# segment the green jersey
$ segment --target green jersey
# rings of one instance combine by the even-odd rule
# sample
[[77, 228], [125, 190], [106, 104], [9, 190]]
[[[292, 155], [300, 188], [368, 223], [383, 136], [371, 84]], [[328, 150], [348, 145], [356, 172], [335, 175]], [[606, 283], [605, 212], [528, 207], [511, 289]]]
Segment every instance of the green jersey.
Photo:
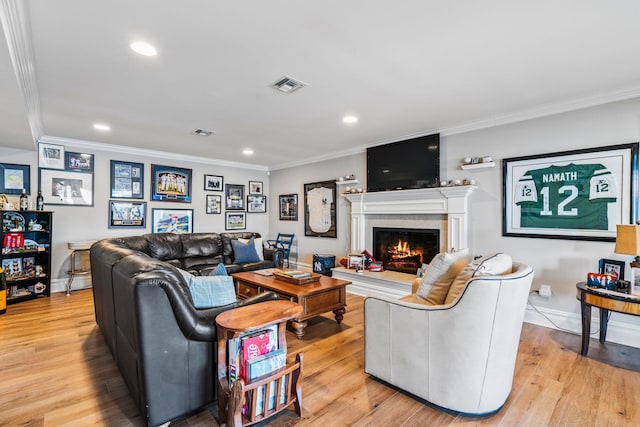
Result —
[[609, 229], [608, 218], [608, 203], [617, 201], [617, 189], [614, 175], [606, 167], [600, 164], [570, 164], [562, 166], [550, 166], [546, 168], [528, 171], [519, 180], [515, 189], [514, 202], [521, 207], [520, 227], [532, 228], [553, 228], [605, 230]]

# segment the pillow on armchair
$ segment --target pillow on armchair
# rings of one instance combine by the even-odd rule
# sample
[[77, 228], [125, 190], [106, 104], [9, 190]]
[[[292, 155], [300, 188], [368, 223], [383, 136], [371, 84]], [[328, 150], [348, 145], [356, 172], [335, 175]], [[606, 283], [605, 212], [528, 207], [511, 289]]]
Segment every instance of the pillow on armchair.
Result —
[[468, 262], [468, 249], [464, 249], [454, 252], [441, 252], [435, 256], [424, 273], [420, 286], [416, 294], [420, 298], [426, 300], [428, 304], [435, 305], [443, 304], [446, 298], [450, 286], [452, 282]]
[[494, 275], [502, 275], [512, 273], [512, 260], [511, 256], [503, 253], [497, 253], [488, 255], [475, 260], [465, 266], [452, 283], [449, 289], [444, 303], [449, 304], [455, 301], [460, 294], [464, 289], [468, 280], [474, 277]]

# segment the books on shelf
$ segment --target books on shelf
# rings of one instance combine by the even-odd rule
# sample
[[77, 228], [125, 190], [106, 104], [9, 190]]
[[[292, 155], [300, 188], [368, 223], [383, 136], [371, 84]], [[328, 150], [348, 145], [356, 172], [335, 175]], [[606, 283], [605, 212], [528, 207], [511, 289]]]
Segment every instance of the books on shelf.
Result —
[[248, 380], [252, 380], [271, 373], [286, 366], [286, 352], [282, 349], [278, 349], [247, 360], [246, 365], [246, 371]]

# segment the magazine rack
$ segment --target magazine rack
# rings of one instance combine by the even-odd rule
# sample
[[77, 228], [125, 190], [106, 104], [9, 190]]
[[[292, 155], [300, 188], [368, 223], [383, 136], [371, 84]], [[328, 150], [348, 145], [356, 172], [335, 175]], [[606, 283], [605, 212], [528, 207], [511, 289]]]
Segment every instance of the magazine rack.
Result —
[[[294, 363], [289, 363], [283, 368], [251, 381], [237, 380], [230, 385], [228, 378], [227, 351], [227, 342], [246, 333], [261, 330], [274, 324], [278, 324], [278, 348], [286, 351], [286, 322], [301, 316], [302, 306], [291, 301], [277, 300], [250, 305], [226, 311], [217, 316], [218, 357], [217, 378], [219, 424], [226, 422], [229, 427], [250, 425], [261, 421], [279, 412], [293, 404], [297, 414], [302, 417], [302, 394], [301, 385], [303, 354], [297, 354]], [[256, 412], [257, 399], [248, 399], [250, 395], [257, 396], [258, 389], [262, 388], [262, 395], [268, 397], [275, 380], [276, 396], [279, 395], [278, 391], [285, 387], [284, 402], [276, 397], [274, 406], [270, 409], [267, 400], [262, 405], [262, 411]], [[246, 409], [243, 414], [242, 407], [248, 402]]]

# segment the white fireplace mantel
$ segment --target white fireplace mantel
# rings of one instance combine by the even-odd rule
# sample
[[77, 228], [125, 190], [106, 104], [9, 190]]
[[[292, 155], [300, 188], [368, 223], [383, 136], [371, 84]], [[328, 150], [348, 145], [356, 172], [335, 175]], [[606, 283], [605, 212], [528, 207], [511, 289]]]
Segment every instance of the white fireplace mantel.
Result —
[[468, 197], [478, 187], [470, 185], [458, 186], [366, 193], [358, 193], [344, 195], [351, 204], [351, 230], [350, 251], [356, 253], [366, 248], [365, 235], [368, 215], [419, 214], [436, 214], [445, 215], [447, 219], [447, 242], [448, 250], [468, 247]]

